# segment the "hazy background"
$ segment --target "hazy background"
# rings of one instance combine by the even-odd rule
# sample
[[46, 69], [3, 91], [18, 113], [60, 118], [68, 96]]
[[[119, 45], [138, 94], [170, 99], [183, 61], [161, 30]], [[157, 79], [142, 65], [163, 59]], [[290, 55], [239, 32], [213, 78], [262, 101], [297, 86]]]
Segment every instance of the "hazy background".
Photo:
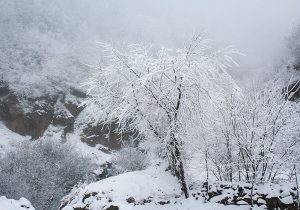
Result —
[[205, 31], [208, 37], [214, 39], [221, 46], [233, 45], [247, 55], [238, 59], [243, 71], [239, 76], [245, 76], [245, 72], [255, 73], [268, 68], [270, 64], [274, 64], [278, 59], [285, 55], [285, 37], [289, 35], [291, 29], [296, 23], [300, 21], [300, 0], [192, 0], [187, 1], [179, 0], [166, 0], [138, 1], [130, 0], [128, 1], [115, 1], [110, 6], [115, 8], [127, 18], [128, 23], [133, 25], [132, 30], [134, 30], [148, 41], [159, 42], [169, 45], [178, 44], [193, 32], [198, 32]]
[[[29, 48], [34, 50], [41, 57], [43, 73], [38, 65], [34, 74], [38, 73], [47, 75], [54, 72], [57, 77], [63, 77], [62, 72], [67, 72], [65, 76], [68, 80], [70, 73], [77, 71], [78, 78], [82, 79], [84, 75], [79, 75], [83, 68], [74, 63], [78, 60], [83, 63], [98, 63], [99, 51], [95, 43], [99, 41], [107, 41], [117, 43], [144, 43], [156, 46], [165, 45], [169, 47], [175, 47], [182, 46], [187, 39], [194, 33], [205, 32], [207, 37], [216, 40], [216, 45], [223, 47], [233, 45], [247, 56], [237, 58], [241, 67], [232, 70], [233, 74], [242, 80], [259, 77], [261, 72], [265, 72], [287, 55], [285, 47], [285, 37], [288, 36], [293, 26], [300, 21], [300, 0], [150, 0], [33, 0], [0, 0], [0, 44], [1, 48], [0, 71], [7, 71], [7, 65], [11, 69], [6, 75], [10, 73], [14, 77], [16, 69], [23, 69], [23, 63], [16, 67], [15, 63], [25, 58], [22, 54], [14, 55], [21, 50], [16, 51], [13, 47], [21, 48], [27, 52]], [[31, 66], [22, 79], [15, 77], [16, 81], [24, 81], [28, 79], [29, 72], [36, 67]], [[37, 75], [35, 82], [41, 81], [42, 75]], [[25, 63], [32, 63], [32, 55]], [[13, 65], [7, 64], [14, 59]]]

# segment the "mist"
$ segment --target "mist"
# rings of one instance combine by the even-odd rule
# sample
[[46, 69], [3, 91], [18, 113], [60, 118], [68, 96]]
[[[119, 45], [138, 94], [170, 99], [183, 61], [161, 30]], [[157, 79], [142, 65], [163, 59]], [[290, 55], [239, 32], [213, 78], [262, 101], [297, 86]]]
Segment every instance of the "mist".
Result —
[[[201, 33], [207, 38], [214, 40], [218, 47], [233, 46], [246, 55], [234, 57], [240, 66], [228, 70], [239, 80], [260, 78], [260, 73], [268, 71], [287, 55], [286, 44], [286, 38], [290, 33], [292, 29], [300, 20], [300, 0], [294, 0], [285, 1], [279, 0], [246, 0], [242, 1], [234, 0], [191, 0], [187, 1], [177, 0], [152, 1], [138, 0], [92, 0], [82, 1], [78, 0], [52, 1], [9, 1], [3, 0], [0, 9], [1, 29], [2, 33], [0, 37], [3, 43], [7, 43], [7, 39], [13, 38], [35, 44], [39, 38], [41, 43], [45, 43], [45, 51], [49, 52], [52, 48], [53, 57], [61, 57], [61, 52], [65, 55], [74, 55], [80, 58], [82, 62], [96, 65], [99, 61], [99, 51], [96, 42], [109, 42], [117, 44], [130, 43], [140, 43], [158, 47], [163, 46], [174, 48], [183, 46], [192, 35]], [[36, 34], [37, 30], [44, 35]]]
[[118, 43], [124, 42], [149, 44], [158, 46], [163, 45], [169, 47], [180, 47], [193, 34], [202, 33], [209, 39], [215, 40], [215, 44], [220, 47], [233, 46], [246, 55], [235, 58], [241, 66], [230, 70], [241, 79], [249, 76], [256, 78], [261, 72], [271, 68], [281, 59], [287, 54], [286, 49], [286, 38], [290, 33], [292, 29], [300, 20], [300, 1], [296, 0], [283, 1], [281, 0], [245, 0], [241, 1], [235, 0], [191, 0], [187, 1], [177, 0], [166, 0], [162, 1], [156, 0], [151, 1], [139, 0], [133, 0], [123, 1], [119, 0], [95, 1], [91, 1], [84, 2], [78, 1], [75, 5], [86, 25], [86, 33], [93, 33], [93, 41], [108, 41]]
[[234, 0], [211, 0], [213, 1], [202, 0], [198, 1], [194, 0], [188, 1], [172, 0], [160, 1], [156, 0], [152, 1], [131, 1], [124, 2], [118, 1], [113, 1], [110, 6], [126, 17], [128, 26], [132, 28], [128, 31], [136, 33], [136, 41], [143, 41], [172, 46], [180, 45], [183, 41], [193, 33], [197, 33], [204, 32], [208, 38], [214, 39], [220, 47], [230, 45], [234, 46], [247, 56], [236, 58], [241, 66], [237, 73], [241, 78], [248, 74], [254, 76], [262, 70], [266, 70], [270, 64], [283, 57], [286, 53], [286, 47], [285, 39], [289, 34], [291, 30], [300, 19], [300, 1], [296, 0], [283, 1], [279, 0], [246, 0], [242, 1]]

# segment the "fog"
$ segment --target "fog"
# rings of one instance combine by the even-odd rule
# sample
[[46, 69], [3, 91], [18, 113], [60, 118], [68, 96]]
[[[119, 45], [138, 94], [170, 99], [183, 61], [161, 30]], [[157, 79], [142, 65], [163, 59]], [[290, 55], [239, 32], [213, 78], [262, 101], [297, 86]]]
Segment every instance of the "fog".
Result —
[[251, 72], [251, 75], [255, 74], [273, 64], [286, 53], [285, 43], [285, 39], [289, 34], [294, 25], [300, 21], [300, 0], [290, 0], [286, 1], [278, 0], [194, 0], [185, 1], [179, 0], [165, 0], [163, 1], [155, 0], [153, 1], [115, 1], [109, 6], [117, 8], [115, 9], [125, 16], [132, 30], [139, 34], [141, 39], [150, 42], [156, 42], [171, 46], [181, 44], [187, 37], [193, 33], [205, 32], [207, 37], [216, 40], [217, 45], [224, 46], [233, 45], [247, 56], [237, 58], [241, 66], [239, 75], [242, 76]]
[[[7, 32], [8, 36], [3, 36], [3, 42], [19, 33], [19, 38], [24, 39], [24, 28], [31, 27], [39, 27], [44, 33], [61, 33], [66, 40], [71, 42], [72, 53], [76, 47], [82, 57], [97, 59], [97, 51], [88, 51], [96, 46], [97, 41], [107, 41], [117, 43], [143, 43], [157, 46], [164, 45], [168, 47], [182, 46], [191, 35], [197, 33], [204, 33], [206, 37], [215, 40], [215, 44], [221, 47], [232, 45], [246, 55], [235, 58], [241, 66], [230, 71], [241, 79], [256, 76], [265, 71], [286, 55], [285, 37], [289, 35], [294, 25], [300, 22], [300, 0], [294, 0], [190, 0], [186, 1], [180, 0], [153, 0], [149, 1], [143, 0], [77, 0], [51, 1], [39, 0], [17, 1], [1, 0], [0, 14], [2, 32], [15, 27], [11, 32]], [[53, 51], [59, 51], [63, 44], [52, 44]], [[17, 27], [15, 21], [7, 23], [10, 18], [23, 23]], [[31, 42], [35, 43], [36, 39], [32, 32], [27, 37], [32, 37]], [[71, 45], [62, 41], [65, 46]], [[53, 24], [45, 27], [49, 22]], [[72, 40], [76, 36], [76, 41]]]

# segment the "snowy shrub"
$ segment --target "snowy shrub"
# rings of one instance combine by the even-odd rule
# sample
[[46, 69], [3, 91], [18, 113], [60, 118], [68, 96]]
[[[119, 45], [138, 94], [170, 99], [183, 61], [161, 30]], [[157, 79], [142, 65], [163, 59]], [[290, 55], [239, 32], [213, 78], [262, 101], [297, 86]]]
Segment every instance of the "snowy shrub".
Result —
[[132, 171], [141, 170], [145, 169], [149, 164], [149, 160], [147, 155], [146, 153], [141, 151], [137, 148], [126, 146], [119, 151], [114, 154], [112, 161], [114, 165], [116, 173], [120, 173]]
[[92, 165], [88, 159], [83, 157], [75, 151], [73, 147], [66, 143], [67, 144], [56, 143], [47, 139], [30, 143], [28, 142], [18, 145], [16, 149], [7, 152], [0, 161], [0, 194], [8, 197], [9, 198], [17, 199], [24, 197], [30, 200], [35, 207], [40, 210], [57, 210], [60, 204], [60, 199], [64, 196], [79, 182], [86, 181], [93, 168]]
[[[239, 99], [231, 97], [226, 101], [226, 105], [220, 110], [219, 119], [214, 119], [206, 130], [205, 138], [207, 139], [206, 146], [200, 145], [205, 150], [208, 161], [207, 170], [209, 169], [216, 178], [221, 181], [244, 181], [248, 182], [252, 180], [259, 183], [274, 182], [279, 179], [288, 178], [292, 172], [295, 163], [299, 168], [299, 161], [300, 155], [299, 151], [300, 141], [299, 135], [300, 125], [299, 103], [291, 102], [285, 99], [280, 93], [285, 84], [271, 80], [262, 85], [255, 86], [244, 92], [243, 98]], [[285, 93], [289, 95], [292, 93]]]

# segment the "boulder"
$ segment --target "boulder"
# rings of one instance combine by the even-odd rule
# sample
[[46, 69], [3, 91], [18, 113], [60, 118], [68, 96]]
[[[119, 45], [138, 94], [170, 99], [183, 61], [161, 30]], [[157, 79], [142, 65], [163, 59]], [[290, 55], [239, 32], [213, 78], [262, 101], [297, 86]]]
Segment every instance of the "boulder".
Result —
[[135, 199], [132, 197], [130, 197], [126, 199], [127, 203], [135, 203]]
[[[252, 186], [247, 183], [241, 183], [237, 184], [231, 183], [220, 183], [216, 182], [209, 185], [209, 189], [214, 189], [207, 193], [205, 190], [201, 190], [201, 195], [208, 201], [212, 201], [217, 203], [221, 203], [225, 205], [250, 205], [253, 201], [253, 204], [261, 207], [264, 206], [268, 209], [293, 210], [297, 210], [297, 206], [296, 199], [297, 201], [296, 191], [297, 189], [290, 183], [275, 184], [259, 185], [255, 185], [253, 192], [252, 201], [251, 199]], [[207, 189], [207, 183], [203, 183], [202, 189]]]
[[119, 207], [117, 206], [112, 205], [107, 208], [104, 210], [119, 210]]
[[[83, 130], [83, 132], [81, 136], [81, 140], [89, 145], [94, 147], [99, 144], [104, 146], [111, 150], [117, 150], [121, 148], [122, 144], [120, 140], [121, 135], [114, 131], [117, 129], [118, 125], [114, 122], [112, 122], [110, 127], [108, 126], [103, 126], [103, 124], [99, 123], [96, 124], [92, 123], [88, 124]], [[137, 135], [131, 132], [127, 132], [122, 134], [123, 143], [124, 142], [129, 141], [130, 138], [135, 135]]]

